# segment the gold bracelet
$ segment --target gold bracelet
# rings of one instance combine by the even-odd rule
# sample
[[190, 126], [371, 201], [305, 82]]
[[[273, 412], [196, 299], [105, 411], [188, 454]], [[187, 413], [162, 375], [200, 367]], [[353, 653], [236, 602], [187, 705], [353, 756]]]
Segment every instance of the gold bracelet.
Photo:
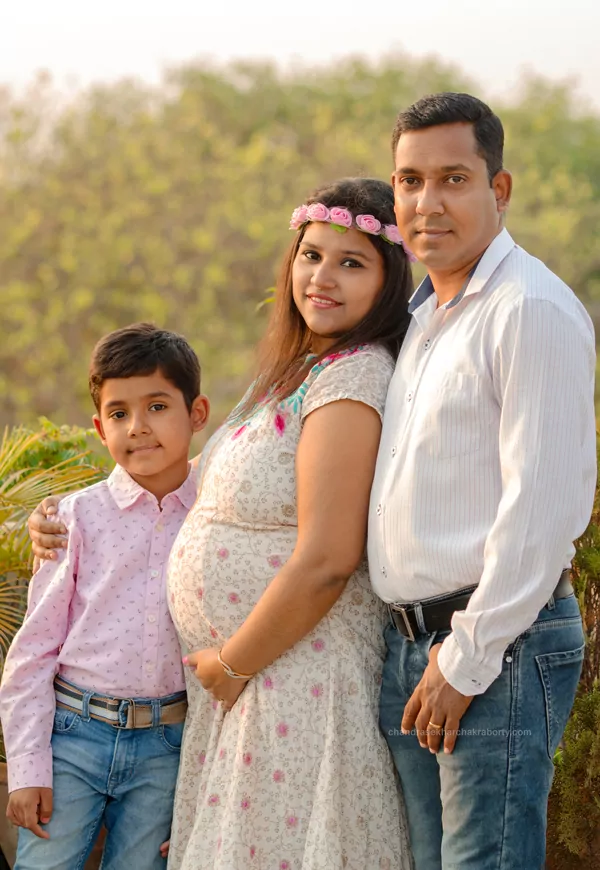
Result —
[[254, 674], [251, 675], [239, 673], [233, 670], [228, 664], [224, 662], [221, 656], [221, 649], [218, 652], [218, 660], [225, 672], [228, 676], [235, 679], [248, 680], [252, 679]]

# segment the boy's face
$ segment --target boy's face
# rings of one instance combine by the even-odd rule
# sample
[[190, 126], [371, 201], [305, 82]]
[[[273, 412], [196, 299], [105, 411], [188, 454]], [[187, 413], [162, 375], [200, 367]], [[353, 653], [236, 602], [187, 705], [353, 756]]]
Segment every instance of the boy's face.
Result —
[[208, 420], [209, 407], [207, 397], [199, 396], [194, 402], [190, 412], [187, 407], [182, 392], [158, 370], [150, 375], [105, 380], [100, 391], [100, 414], [94, 416], [94, 426], [115, 461], [125, 469], [139, 484], [159, 498], [180, 486], [187, 476], [189, 447], [192, 435], [202, 429]]

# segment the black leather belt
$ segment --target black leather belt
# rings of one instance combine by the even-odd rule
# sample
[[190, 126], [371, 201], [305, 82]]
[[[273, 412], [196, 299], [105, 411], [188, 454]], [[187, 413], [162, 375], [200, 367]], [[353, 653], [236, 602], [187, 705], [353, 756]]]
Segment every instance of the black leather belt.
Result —
[[[390, 616], [396, 628], [403, 636], [412, 641], [417, 637], [437, 631], [450, 630], [452, 616], [455, 611], [464, 610], [477, 586], [475, 585], [458, 591], [452, 594], [439, 596], [420, 602], [409, 603], [405, 605], [393, 604], [388, 605]], [[565, 598], [573, 593], [570, 569], [565, 569], [562, 573], [548, 605], [552, 600]], [[423, 623], [416, 616], [420, 608]]]

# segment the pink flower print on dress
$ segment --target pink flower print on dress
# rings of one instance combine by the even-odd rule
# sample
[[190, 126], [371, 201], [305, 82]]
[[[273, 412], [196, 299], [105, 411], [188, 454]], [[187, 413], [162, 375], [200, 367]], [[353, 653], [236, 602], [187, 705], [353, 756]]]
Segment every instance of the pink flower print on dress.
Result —
[[229, 552], [227, 548], [223, 547], [217, 551], [217, 555], [219, 559], [224, 560], [228, 559], [229, 557]]
[[273, 780], [278, 783], [284, 782], [285, 780], [285, 775], [283, 771], [278, 769], [274, 771], [273, 776]]
[[313, 697], [318, 698], [322, 696], [324, 691], [323, 686], [322, 684], [314, 684], [311, 689], [311, 693]]
[[269, 690], [271, 689], [275, 686], [271, 677], [265, 677], [263, 681], [263, 687]]
[[249, 766], [252, 764], [252, 758], [253, 758], [251, 753], [244, 753], [243, 757], [243, 761], [244, 765]]
[[179, 550], [177, 554], [178, 558], [181, 559], [185, 552], [185, 546], [182, 546]]
[[226, 750], [223, 748], [222, 748], [219, 753], [219, 759], [224, 759], [226, 756]]
[[217, 841], [217, 851], [220, 851], [222, 843], [222, 839], [220, 835]]
[[215, 698], [212, 702], [212, 708], [213, 710], [217, 710], [219, 706], [219, 703]]
[[236, 430], [233, 434], [232, 436], [232, 440], [234, 440], [240, 437], [246, 429], [248, 425], [244, 424]]
[[253, 858], [255, 857], [256, 852], [256, 848], [255, 846], [251, 846], [250, 849], [250, 857]]
[[286, 825], [290, 828], [295, 828], [298, 823], [298, 819], [295, 815], [291, 815], [287, 817], [286, 821]]
[[271, 568], [276, 569], [280, 568], [282, 563], [281, 561], [281, 557], [277, 555], [273, 555], [268, 557], [267, 561]]
[[200, 765], [204, 765], [206, 758], [206, 753], [204, 750], [200, 752], [198, 759]]
[[280, 437], [284, 434], [286, 425], [285, 417], [280, 413], [276, 413], [274, 420], [274, 425], [277, 433]]
[[240, 805], [242, 810], [248, 810], [250, 807], [250, 799], [246, 796], [244, 796], [241, 801]]
[[215, 806], [219, 805], [220, 801], [220, 799], [218, 795], [213, 793], [209, 796], [208, 801], [208, 805], [211, 806]]
[[280, 862], [280, 870], [291, 870], [291, 866], [289, 862], [286, 860], [284, 860]]
[[229, 602], [233, 604], [238, 604], [240, 601], [240, 597], [237, 593], [233, 592], [229, 593], [228, 598]]
[[289, 726], [284, 722], [280, 722], [276, 727], [276, 731], [278, 736], [283, 737], [287, 737], [289, 730]]
[[311, 644], [312, 648], [315, 652], [319, 652], [323, 651], [325, 647], [325, 643], [324, 640], [320, 639], [316, 639]]
[[218, 633], [216, 629], [213, 627], [211, 627], [210, 632], [212, 638], [214, 639], [218, 637]]
[[198, 599], [202, 600], [203, 598], [204, 591], [203, 588], [199, 588], [201, 589], [198, 589], [197, 594]]

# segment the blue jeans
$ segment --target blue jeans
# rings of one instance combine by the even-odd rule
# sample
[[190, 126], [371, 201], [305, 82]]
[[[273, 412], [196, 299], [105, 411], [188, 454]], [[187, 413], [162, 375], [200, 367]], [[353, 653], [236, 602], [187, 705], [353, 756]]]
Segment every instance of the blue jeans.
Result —
[[547, 801], [553, 777], [553, 757], [570, 714], [581, 670], [584, 648], [581, 618], [576, 600], [573, 595], [543, 609], [535, 623], [506, 650], [501, 674], [484, 694], [476, 696], [463, 718], [453, 754], [433, 754], [420, 747], [416, 734], [402, 735], [400, 729], [404, 707], [423, 675], [431, 645], [444, 639], [448, 632], [428, 635], [411, 642], [405, 639], [391, 623], [386, 630], [387, 654], [382, 683], [380, 725], [391, 749], [404, 793], [416, 870], [542, 870], [545, 860]]
[[[183, 727], [183, 723], [175, 725], [158, 725], [145, 729], [121, 730], [109, 724], [57, 707], [52, 738], [53, 766], [53, 810], [50, 822], [44, 827], [50, 836], [50, 840], [40, 839], [26, 829], [20, 829], [15, 870], [82, 870], [103, 823], [107, 831], [101, 870], [164, 870], [166, 863], [159, 853], [160, 844], [169, 838]], [[155, 704], [156, 720], [160, 712]]]

